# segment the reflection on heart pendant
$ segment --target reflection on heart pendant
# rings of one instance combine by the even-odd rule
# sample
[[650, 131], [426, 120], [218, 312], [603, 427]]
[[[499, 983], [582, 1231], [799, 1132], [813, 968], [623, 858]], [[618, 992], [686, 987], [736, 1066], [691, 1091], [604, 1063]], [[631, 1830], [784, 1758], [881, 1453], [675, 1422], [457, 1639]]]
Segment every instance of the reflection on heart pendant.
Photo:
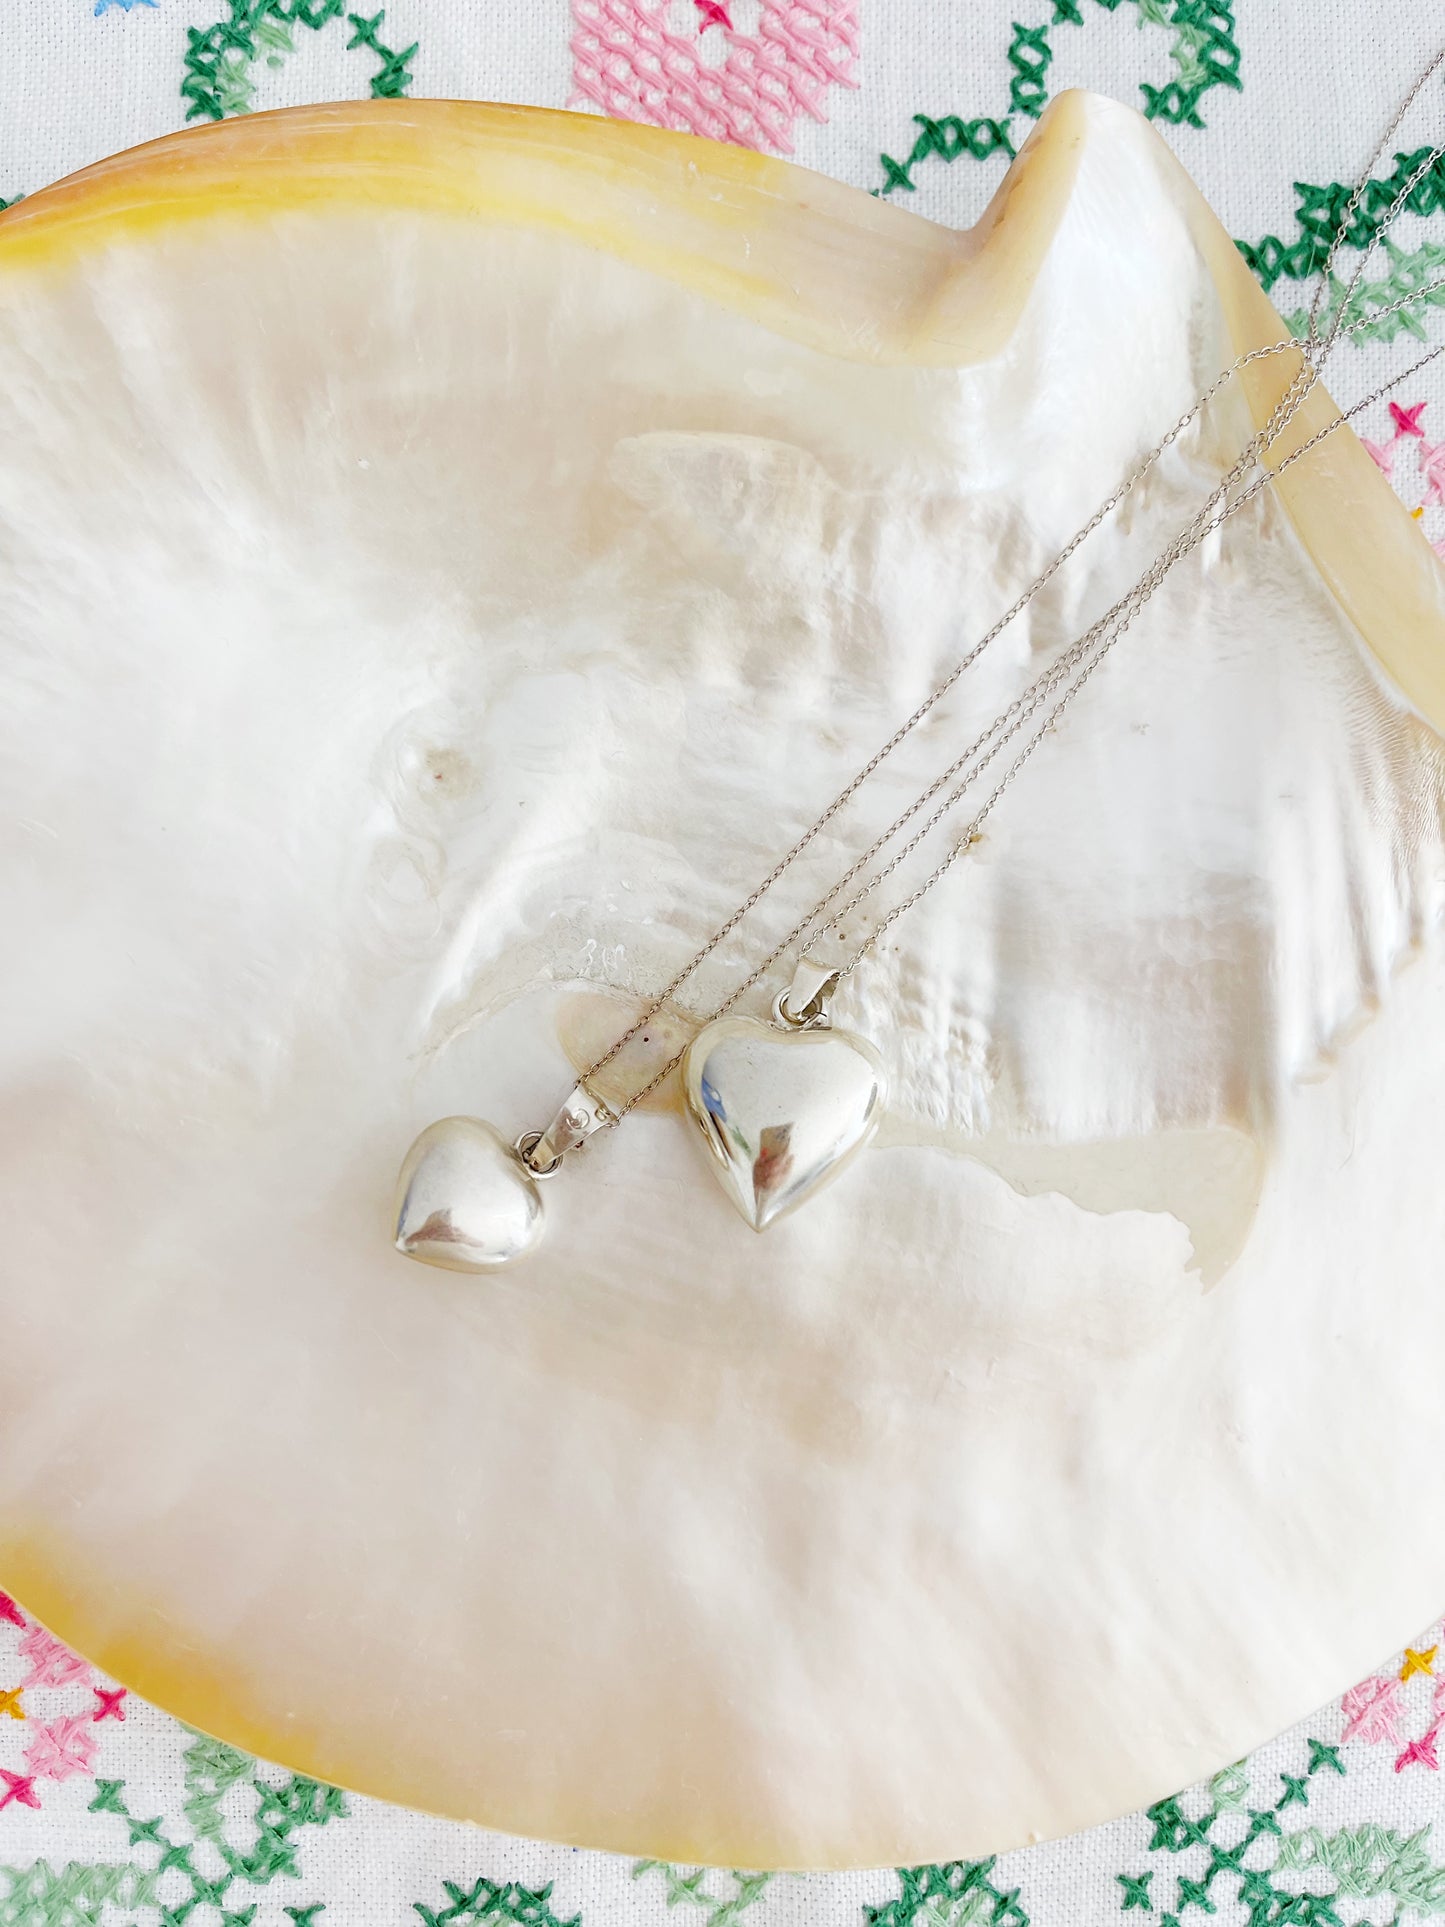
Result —
[[402, 1166], [397, 1189], [395, 1247], [405, 1255], [426, 1264], [458, 1272], [479, 1273], [495, 1271], [532, 1251], [543, 1233], [543, 1203], [534, 1177], [505, 1138], [491, 1124], [465, 1116], [450, 1116], [430, 1125], [414, 1142]]
[[759, 1232], [806, 1201], [839, 1172], [873, 1136], [886, 1103], [886, 1072], [877, 1050], [859, 1035], [829, 1028], [780, 1029], [748, 1018], [725, 1018], [709, 1024], [688, 1047], [682, 1070], [685, 1099], [725, 1191], [751, 1226]]

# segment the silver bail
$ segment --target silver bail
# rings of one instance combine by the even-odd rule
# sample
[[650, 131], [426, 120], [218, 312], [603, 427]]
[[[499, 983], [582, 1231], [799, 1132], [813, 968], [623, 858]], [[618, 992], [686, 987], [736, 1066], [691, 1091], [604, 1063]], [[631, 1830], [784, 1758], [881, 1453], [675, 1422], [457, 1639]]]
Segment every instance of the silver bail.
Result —
[[804, 956], [797, 963], [791, 984], [774, 1002], [774, 1015], [787, 1028], [828, 1028], [831, 1022], [827, 1007], [840, 979], [840, 970]]
[[578, 1083], [544, 1131], [529, 1134], [518, 1140], [516, 1150], [533, 1177], [548, 1176], [555, 1172], [567, 1154], [581, 1146], [589, 1137], [615, 1120], [614, 1112]]

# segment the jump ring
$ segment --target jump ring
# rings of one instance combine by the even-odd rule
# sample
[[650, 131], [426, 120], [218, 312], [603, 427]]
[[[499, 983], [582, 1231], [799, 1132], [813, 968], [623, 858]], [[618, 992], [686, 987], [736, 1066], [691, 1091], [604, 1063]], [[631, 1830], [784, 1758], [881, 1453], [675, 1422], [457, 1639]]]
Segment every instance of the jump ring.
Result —
[[532, 1177], [538, 1180], [544, 1180], [555, 1175], [563, 1164], [563, 1156], [559, 1153], [546, 1167], [538, 1167], [531, 1162], [531, 1156], [541, 1141], [543, 1135], [542, 1131], [532, 1131], [523, 1134], [515, 1140], [514, 1150]]
[[787, 1007], [787, 987], [779, 991], [772, 1004], [772, 1013], [775, 1022], [786, 1029], [795, 1030], [818, 1028], [832, 1028], [827, 1011], [815, 1002], [802, 1015], [794, 1015]]

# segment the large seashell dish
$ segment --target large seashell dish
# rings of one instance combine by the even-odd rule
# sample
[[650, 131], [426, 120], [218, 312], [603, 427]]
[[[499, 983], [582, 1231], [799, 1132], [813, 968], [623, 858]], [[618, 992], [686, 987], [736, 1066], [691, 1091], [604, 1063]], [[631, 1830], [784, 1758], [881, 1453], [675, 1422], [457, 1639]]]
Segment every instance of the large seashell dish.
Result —
[[[1117, 1815], [1222, 1765], [1355, 1679], [1445, 1601], [1445, 1542], [1420, 1526], [1416, 1470], [1445, 1451], [1434, 1327], [1445, 1245], [1444, 638], [1440, 565], [1348, 429], [1333, 435], [1176, 569], [990, 820], [984, 841], [845, 984], [834, 1014], [883, 1052], [893, 1089], [886, 1127], [843, 1180], [759, 1240], [714, 1187], [669, 1092], [571, 1161], [535, 1257], [483, 1282], [407, 1265], [387, 1231], [395, 1166], [421, 1125], [457, 1111], [528, 1130], [1227, 362], [1284, 330], [1187, 176], [1133, 112], [1077, 92], [1053, 104], [978, 228], [958, 234], [776, 161], [667, 134], [536, 111], [411, 102], [313, 107], [175, 137], [89, 170], [0, 218], [0, 1585], [115, 1676], [204, 1730], [328, 1780], [500, 1828], [672, 1859], [761, 1867], [914, 1863], [1000, 1848]], [[1289, 379], [1280, 355], [1252, 365], [1035, 602], [660, 1021], [678, 1039], [742, 967], [1187, 521]], [[1329, 419], [1317, 392], [1290, 435]]]

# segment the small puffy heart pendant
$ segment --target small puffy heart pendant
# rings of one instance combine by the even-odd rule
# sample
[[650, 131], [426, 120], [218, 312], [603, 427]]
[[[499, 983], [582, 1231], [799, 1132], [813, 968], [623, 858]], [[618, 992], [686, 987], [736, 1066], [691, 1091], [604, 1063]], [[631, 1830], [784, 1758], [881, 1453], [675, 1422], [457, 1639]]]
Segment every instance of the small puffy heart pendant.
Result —
[[498, 1270], [524, 1256], [536, 1246], [543, 1232], [543, 1202], [532, 1172], [500, 1132], [486, 1122], [466, 1116], [450, 1116], [432, 1124], [418, 1136], [407, 1155], [398, 1178], [394, 1245], [399, 1252], [420, 1262], [457, 1272], [482, 1273]]
[[822, 1026], [779, 1028], [747, 1018], [724, 1018], [707, 1025], [688, 1048], [682, 1071], [685, 1100], [725, 1192], [754, 1230], [761, 1231], [808, 1200], [843, 1169], [874, 1135], [886, 1102], [886, 1071], [875, 1047], [859, 1035]]

